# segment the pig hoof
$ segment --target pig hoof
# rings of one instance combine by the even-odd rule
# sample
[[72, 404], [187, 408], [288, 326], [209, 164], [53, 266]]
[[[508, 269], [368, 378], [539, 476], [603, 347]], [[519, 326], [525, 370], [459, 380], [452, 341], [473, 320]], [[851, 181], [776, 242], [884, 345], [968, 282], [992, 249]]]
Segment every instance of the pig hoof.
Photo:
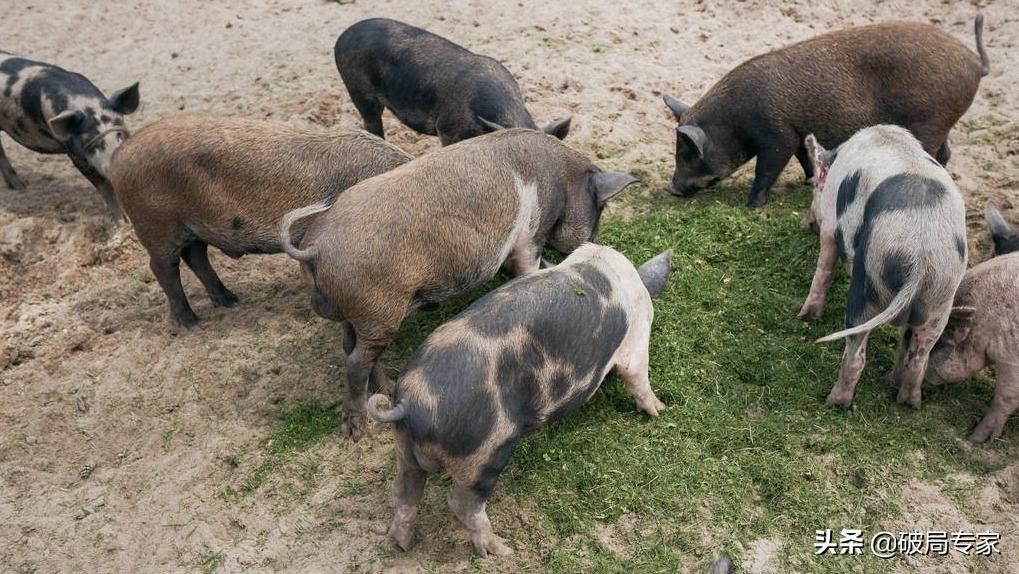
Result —
[[190, 330], [198, 326], [199, 322], [199, 317], [192, 311], [179, 316], [174, 316], [174, 322], [180, 326]]
[[901, 404], [907, 404], [915, 409], [919, 409], [921, 405], [921, 397], [908, 392], [904, 388], [900, 386], [897, 396], [897, 402]]
[[975, 445], [999, 438], [1004, 428], [992, 428], [992, 426], [981, 423], [974, 430], [967, 440]]
[[758, 208], [763, 207], [766, 203], [766, 198], [762, 196], [752, 196], [748, 199], [747, 206], [751, 208]]
[[341, 427], [341, 435], [350, 439], [354, 442], [358, 442], [363, 436], [364, 415], [360, 412], [355, 414], [345, 415]]
[[798, 316], [799, 319], [805, 321], [818, 321], [821, 317], [824, 309], [814, 305], [804, 305], [804, 307], [799, 311]]
[[481, 534], [472, 534], [471, 539], [472, 544], [477, 554], [483, 558], [491, 556], [509, 556], [514, 552], [506, 545], [504, 540], [490, 532]]
[[210, 298], [215, 305], [229, 308], [234, 306], [239, 302], [239, 298], [232, 292], [224, 288], [222, 294], [210, 295]]
[[666, 408], [666, 406], [663, 402], [656, 398], [652, 399], [652, 400], [641, 405], [640, 408], [649, 415], [653, 417], [658, 416], [660, 412]]
[[390, 530], [389, 535], [396, 545], [403, 551], [407, 551], [412, 547], [413, 530], [413, 526], [403, 523], [398, 524], [394, 522]]
[[826, 400], [826, 404], [832, 406], [838, 406], [846, 408], [851, 407], [853, 400], [853, 396], [849, 393], [841, 393], [834, 390], [831, 391]]

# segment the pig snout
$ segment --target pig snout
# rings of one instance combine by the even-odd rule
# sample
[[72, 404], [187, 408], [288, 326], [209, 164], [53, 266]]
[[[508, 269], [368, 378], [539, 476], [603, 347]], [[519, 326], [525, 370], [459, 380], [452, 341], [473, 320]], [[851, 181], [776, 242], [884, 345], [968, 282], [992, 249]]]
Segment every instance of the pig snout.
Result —
[[688, 178], [684, 178], [677, 170], [673, 176], [668, 191], [673, 195], [683, 197], [687, 197], [692, 195], [699, 191], [703, 188], [697, 185], [689, 180]]

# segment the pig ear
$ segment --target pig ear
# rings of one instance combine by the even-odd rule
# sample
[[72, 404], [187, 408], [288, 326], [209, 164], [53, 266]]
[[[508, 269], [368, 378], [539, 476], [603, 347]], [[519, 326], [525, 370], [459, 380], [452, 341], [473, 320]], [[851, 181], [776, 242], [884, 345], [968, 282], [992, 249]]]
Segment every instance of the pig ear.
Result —
[[690, 106], [687, 105], [666, 94], [663, 99], [668, 108], [672, 111], [677, 120], [680, 120], [682, 114], [688, 110]]
[[671, 266], [671, 260], [673, 253], [671, 249], [658, 255], [641, 265], [638, 272], [642, 282], [652, 298], [656, 298], [664, 291]]
[[486, 119], [480, 116], [476, 116], [477, 121], [490, 132], [505, 130], [505, 127], [501, 125]]
[[84, 117], [82, 110], [66, 110], [49, 120], [48, 124], [53, 135], [60, 141], [66, 141], [70, 136], [73, 130]]
[[139, 87], [139, 83], [136, 82], [130, 86], [114, 93], [109, 99], [110, 105], [113, 110], [123, 115], [127, 115], [132, 113], [137, 110], [140, 102]]
[[971, 332], [973, 319], [976, 309], [969, 306], [952, 307], [948, 323], [942, 337], [954, 344], [958, 344], [965, 340]]
[[814, 173], [818, 173], [825, 164], [828, 153], [817, 140], [814, 134], [808, 134], [803, 142], [814, 169]]
[[544, 133], [551, 135], [562, 141], [568, 135], [570, 128], [572, 116], [567, 116], [566, 118], [554, 121], [550, 123], [543, 128]]
[[[996, 246], [1002, 245], [1006, 244], [1009, 240], [1017, 236], [1017, 234], [1004, 219], [994, 202], [992, 201], [987, 203], [985, 210], [985, 217], [993, 240]], [[1003, 253], [998, 252], [999, 255]]]
[[638, 179], [626, 173], [618, 172], [602, 172], [598, 171], [591, 174], [589, 182], [589, 186], [597, 200], [599, 207], [604, 206], [609, 199], [620, 192], [628, 186], [639, 181]]
[[700, 127], [691, 124], [683, 125], [677, 127], [677, 136], [686, 141], [688, 147], [695, 152], [699, 158], [704, 158], [704, 151], [707, 141], [707, 137], [705, 133]]

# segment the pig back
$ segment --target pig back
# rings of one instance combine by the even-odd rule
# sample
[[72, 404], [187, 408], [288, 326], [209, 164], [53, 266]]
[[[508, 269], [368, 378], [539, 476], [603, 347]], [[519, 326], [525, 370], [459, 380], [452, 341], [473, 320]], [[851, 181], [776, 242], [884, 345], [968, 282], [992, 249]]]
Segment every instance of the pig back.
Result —
[[149, 125], [127, 140], [117, 151], [112, 166], [111, 181], [124, 209], [132, 220], [156, 216], [178, 221], [200, 234], [216, 235], [225, 233], [237, 240], [237, 234], [252, 234], [249, 240], [277, 244], [273, 235], [282, 215], [292, 210], [336, 195], [361, 180], [389, 170], [409, 160], [409, 156], [394, 146], [366, 133], [348, 130], [305, 130], [281, 124], [235, 118], [191, 116], [174, 116]]

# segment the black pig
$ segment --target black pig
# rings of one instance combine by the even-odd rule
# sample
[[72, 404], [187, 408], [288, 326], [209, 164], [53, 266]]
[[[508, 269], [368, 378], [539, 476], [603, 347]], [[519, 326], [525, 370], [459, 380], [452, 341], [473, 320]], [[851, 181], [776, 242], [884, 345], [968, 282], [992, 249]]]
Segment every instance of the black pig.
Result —
[[[439, 136], [444, 146], [501, 128], [538, 128], [525, 106], [519, 86], [508, 70], [493, 58], [476, 54], [446, 39], [422, 29], [390, 19], [374, 18], [357, 22], [340, 35], [335, 46], [336, 65], [353, 102], [364, 120], [364, 129], [380, 137], [385, 137], [381, 117], [383, 108], [388, 108], [407, 126], [420, 133]], [[562, 140], [567, 134], [571, 123], [568, 117], [545, 126], [544, 131]]]

